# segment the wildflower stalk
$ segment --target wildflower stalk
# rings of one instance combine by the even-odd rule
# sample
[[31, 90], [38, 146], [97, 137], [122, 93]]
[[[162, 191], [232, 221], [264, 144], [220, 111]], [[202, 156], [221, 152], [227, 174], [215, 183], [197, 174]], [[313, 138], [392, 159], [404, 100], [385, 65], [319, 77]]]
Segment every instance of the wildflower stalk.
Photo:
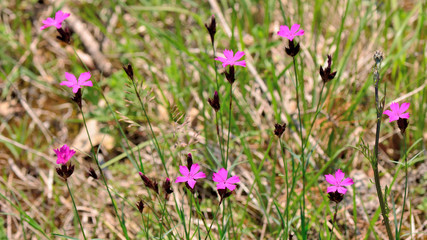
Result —
[[305, 174], [305, 166], [304, 145], [304, 141], [302, 131], [302, 126], [301, 113], [299, 101], [299, 87], [297, 73], [296, 63], [295, 56], [293, 56], [293, 63], [295, 76], [296, 90], [296, 95], [297, 105], [299, 124], [300, 128], [299, 130], [301, 142], [301, 153], [302, 173], [303, 188], [302, 193], [302, 202], [301, 217], [301, 221], [302, 235], [304, 240], [307, 239], [306, 233], [305, 218], [305, 187], [306, 183]]
[[83, 122], [88, 138], [89, 142], [91, 146], [91, 152], [94, 158], [99, 171], [101, 176], [102, 181], [106, 188], [112, 203], [113, 207], [113, 208], [118, 219], [123, 232], [127, 240], [128, 238], [129, 240], [128, 232], [127, 234], [127, 229], [124, 223], [121, 219], [119, 214], [118, 213], [116, 202], [115, 202], [113, 197], [112, 196], [106, 179], [98, 160], [97, 155], [94, 151], [94, 147], [90, 136], [86, 122], [86, 120], [82, 109], [80, 109], [82, 116]]
[[285, 216], [286, 223], [285, 230], [285, 236], [288, 236], [288, 231], [289, 213], [289, 202], [290, 198], [289, 193], [288, 173], [288, 169], [287, 162], [285, 159], [285, 152], [282, 143], [282, 141], [279, 137], [279, 141], [282, 155], [285, 168], [285, 173], [286, 191], [286, 197]]
[[330, 233], [330, 237], [329, 240], [333, 239], [332, 238], [333, 232], [335, 225], [337, 216], [338, 208], [338, 203], [336, 203], [334, 216], [333, 219], [332, 224], [332, 228]]
[[230, 137], [231, 129], [232, 111], [232, 89], [233, 85], [231, 83], [230, 85], [230, 92], [229, 113], [229, 118], [228, 131], [227, 144], [226, 153], [225, 164], [224, 164], [226, 169], [228, 164], [229, 151], [229, 147]]
[[222, 197], [219, 203], [218, 207], [215, 213], [214, 218], [213, 218], [208, 230], [207, 234], [205, 238], [205, 240], [207, 239], [210, 233], [210, 231], [215, 220], [218, 214], [219, 210], [221, 206], [222, 200], [223, 200]]
[[[373, 78], [374, 76], [375, 96], [376, 110], [377, 118], [377, 122], [375, 142], [374, 149], [374, 155], [371, 161], [372, 169], [373, 167], [375, 185], [379, 201], [384, 223], [387, 231], [387, 234], [390, 240], [394, 239], [391, 229], [387, 211], [385, 201], [381, 187], [380, 182], [378, 167], [378, 153], [379, 139], [381, 124], [381, 117], [383, 112], [384, 104], [384, 100], [379, 101], [378, 85], [380, 78], [379, 72], [380, 68], [382, 57], [376, 59], [376, 66], [375, 64]], [[377, 61], [377, 59], [381, 59], [381, 60]]]
[[406, 203], [407, 194], [408, 190], [408, 166], [406, 150], [407, 146], [406, 145], [406, 135], [407, 134], [403, 133], [404, 152], [405, 168], [405, 183], [404, 196], [402, 209], [401, 218], [399, 226], [398, 231], [395, 235], [400, 236], [401, 228], [403, 220], [403, 216]]
[[74, 199], [73, 195], [69, 186], [67, 179], [65, 179], [65, 180], [67, 187], [68, 190], [71, 197], [74, 211], [79, 223], [83, 236], [85, 240], [87, 239], [85, 235], [84, 229], [83, 228], [80, 217], [79, 217], [78, 213]]
[[320, 93], [317, 106], [316, 109], [315, 115], [311, 123], [311, 125], [308, 133], [305, 140], [303, 147], [306, 148], [308, 143], [309, 137], [310, 136], [315, 122], [319, 113], [320, 113], [320, 109], [319, 108], [321, 104], [322, 96], [324, 90], [325, 84], [324, 82], [323, 82]]

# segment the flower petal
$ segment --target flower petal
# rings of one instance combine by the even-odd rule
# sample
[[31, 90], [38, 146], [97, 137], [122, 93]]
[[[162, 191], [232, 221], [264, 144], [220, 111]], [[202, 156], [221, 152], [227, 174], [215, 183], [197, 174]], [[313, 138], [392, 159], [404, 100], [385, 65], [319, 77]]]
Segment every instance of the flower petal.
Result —
[[217, 189], [225, 189], [226, 188], [226, 184], [225, 186], [224, 182], [220, 182], [216, 185]]
[[338, 193], [345, 194], [347, 191], [348, 190], [344, 187], [338, 187], [337, 189]]
[[241, 182], [240, 181], [239, 176], [235, 176], [228, 178], [226, 181], [226, 183], [232, 184], [237, 183]]
[[235, 61], [234, 65], [238, 65], [241, 66], [246, 67], [246, 65], [245, 60], [240, 61], [236, 62]]
[[334, 186], [329, 186], [327, 189], [327, 193], [338, 191], [337, 190], [338, 187]]
[[65, 73], [65, 78], [69, 81], [74, 83], [77, 84], [77, 80], [76, 78], [73, 74], [66, 72]]
[[189, 175], [192, 176], [196, 174], [198, 171], [199, 173], [200, 167], [197, 163], [194, 164], [191, 165], [191, 166]]
[[386, 110], [382, 113], [385, 114], [390, 117], [391, 116], [395, 115], [394, 114], [393, 112], [389, 110]]
[[225, 168], [221, 168], [218, 172], [218, 173], [220, 176], [222, 180], [222, 181], [226, 181], [227, 180], [228, 172]]
[[205, 173], [201, 172], [199, 172], [194, 175], [193, 176], [194, 179], [206, 178], [206, 177]]
[[233, 56], [233, 61], [236, 61], [243, 57], [245, 54], [243, 51], [237, 51], [234, 57]]
[[390, 108], [396, 115], [399, 111], [399, 104], [394, 102], [392, 102], [390, 106]]
[[300, 27], [300, 25], [298, 24], [294, 24], [293, 26], [292, 24], [291, 30], [290, 28], [291, 33], [296, 33]]
[[75, 83], [68, 81], [64, 81], [60, 83], [61, 86], [65, 86], [64, 85], [71, 88], [75, 85]]
[[409, 107], [410, 105], [410, 103], [402, 103], [402, 105], [400, 107], [399, 111], [399, 115], [403, 114]]
[[226, 183], [225, 185], [227, 189], [228, 188], [231, 192], [232, 191], [236, 188], [236, 185]]
[[341, 183], [342, 179], [343, 179], [345, 174], [339, 169], [335, 172], [335, 177], [336, 181], [338, 184]]
[[78, 85], [74, 85], [72, 91], [74, 92], [72, 93], [77, 93], [80, 88], [80, 86]]
[[225, 49], [223, 52], [223, 53], [225, 57], [225, 58], [230, 59], [234, 58], [233, 57], [233, 52], [234, 51], [230, 50]]
[[395, 121], [399, 119], [399, 117], [395, 115], [391, 115], [393, 116], [390, 116], [389, 122], [391, 122]]
[[330, 184], [334, 185], [338, 185], [334, 176], [330, 174], [326, 174], [328, 175], [325, 175], [326, 181]]
[[409, 119], [409, 113], [403, 113], [405, 114], [401, 114], [399, 117], [403, 119]]
[[179, 169], [180, 173], [184, 176], [188, 176], [189, 175], [189, 171], [187, 167], [185, 166], [180, 166]]
[[349, 178], [347, 178], [343, 180], [340, 184], [342, 186], [348, 186], [354, 184], [354, 183], [353, 179]]
[[222, 57], [218, 57], [214, 59], [216, 60], [224, 63], [225, 61], [226, 63], [227, 59]]
[[175, 183], [182, 182], [187, 182], [188, 181], [188, 177], [184, 176], [178, 176], [175, 182]]
[[190, 178], [189, 178], [187, 183], [188, 183], [189, 186], [193, 189], [196, 183], [196, 181], [194, 179]]
[[304, 30], [301, 30], [299, 31], [293, 35], [297, 36], [301, 36], [304, 35]]
[[83, 72], [85, 73], [81, 73], [78, 79], [78, 84], [81, 85], [86, 81], [91, 78], [91, 76], [90, 72]]

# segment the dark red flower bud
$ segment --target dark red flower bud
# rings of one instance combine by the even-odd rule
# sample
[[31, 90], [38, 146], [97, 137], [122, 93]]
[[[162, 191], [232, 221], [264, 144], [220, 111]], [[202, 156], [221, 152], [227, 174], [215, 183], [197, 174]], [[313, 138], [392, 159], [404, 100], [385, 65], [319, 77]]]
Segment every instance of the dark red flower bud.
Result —
[[140, 213], [142, 213], [144, 208], [144, 204], [142, 200], [139, 200], [136, 204], [137, 207]]
[[226, 70], [225, 74], [226, 78], [230, 84], [233, 84], [235, 81], [235, 71], [234, 66], [230, 66], [229, 69], [228, 73]]
[[217, 112], [219, 111], [220, 107], [220, 103], [218, 93], [219, 92], [215, 91], [214, 96], [213, 98], [208, 98], [208, 101], [212, 108]]
[[133, 82], [134, 78], [134, 74], [133, 69], [131, 63], [130, 63], [128, 64], [126, 65], [128, 66], [122, 66], [124, 70], [128, 76]]
[[97, 175], [95, 170], [91, 167], [90, 167], [87, 174], [88, 177], [91, 177], [95, 179], [98, 179], [98, 175]]
[[193, 164], [192, 154], [190, 153], [188, 153], [187, 158], [187, 168], [190, 169], [191, 169], [191, 167]]
[[293, 57], [297, 55], [300, 49], [300, 46], [298, 42], [295, 46], [294, 42], [289, 40], [289, 45], [286, 49], [285, 47], [285, 51], [289, 56]]
[[157, 193], [159, 192], [158, 189], [158, 183], [154, 180], [149, 179], [148, 177], [141, 172], [139, 172], [139, 174], [145, 185], [147, 187], [151, 189]]
[[71, 33], [68, 27], [65, 28], [65, 30], [61, 27], [62, 28], [58, 29], [57, 30], [60, 35], [61, 36], [57, 36], [57, 39], [67, 44], [70, 44], [71, 40]]
[[81, 110], [82, 106], [82, 96], [81, 89], [80, 87], [76, 93], [75, 93], [74, 97], [71, 98], [71, 100], [75, 102], [79, 107]]
[[401, 132], [401, 134], [404, 134], [406, 129], [407, 128], [409, 124], [408, 119], [399, 118], [397, 121], [398, 126]]
[[207, 23], [205, 23], [205, 26], [208, 31], [210, 35], [212, 45], [213, 43], [214, 45], [214, 37], [216, 33], [216, 20], [214, 15], [212, 15], [209, 20], [211, 20]]
[[323, 82], [325, 84], [329, 81], [333, 79], [336, 75], [337, 72], [331, 72], [331, 66], [332, 60], [331, 55], [327, 55], [328, 59], [328, 64], [326, 68], [324, 70], [322, 66], [320, 66], [319, 72]]
[[62, 164], [61, 167], [57, 168], [56, 169], [57, 174], [65, 180], [66, 180], [73, 174], [74, 170], [74, 165], [70, 164]]
[[173, 193], [173, 191], [171, 187], [171, 183], [169, 178], [166, 178], [165, 182], [163, 183], [162, 187], [165, 192], [165, 199], [167, 200], [169, 196], [169, 194]]
[[331, 201], [337, 203], [337, 204], [343, 200], [344, 196], [344, 194], [342, 194], [337, 191], [333, 192], [328, 193], [328, 197], [330, 200]]
[[281, 125], [277, 123], [276, 122], [275, 127], [274, 134], [280, 138], [282, 134], [283, 134], [286, 129], [286, 123], [283, 123], [283, 125]]

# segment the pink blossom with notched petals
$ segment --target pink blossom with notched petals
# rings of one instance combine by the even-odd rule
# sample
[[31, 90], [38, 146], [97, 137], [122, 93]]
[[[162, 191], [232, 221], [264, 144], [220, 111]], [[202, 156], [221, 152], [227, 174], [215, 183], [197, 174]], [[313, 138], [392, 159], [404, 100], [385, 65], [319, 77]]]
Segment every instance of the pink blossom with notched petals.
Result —
[[326, 181], [334, 186], [329, 186], [327, 189], [327, 193], [333, 192], [337, 191], [339, 193], [344, 194], [348, 191], [347, 190], [345, 187], [345, 186], [349, 186], [355, 183], [353, 181], [351, 178], [348, 178], [344, 179], [344, 175], [346, 175], [339, 169], [335, 172], [335, 176], [334, 176], [330, 174], [325, 175]]
[[60, 29], [62, 26], [62, 22], [71, 15], [69, 14], [71, 13], [65, 13], [60, 10], [55, 14], [55, 19], [51, 18], [48, 18], [41, 23], [45, 24], [39, 29], [42, 30], [49, 27], [54, 26], [58, 29]]
[[281, 25], [280, 28], [280, 29], [277, 34], [282, 37], [288, 38], [291, 41], [293, 41], [293, 38], [297, 36], [301, 36], [304, 34], [304, 30], [300, 29], [299, 31], [300, 25], [298, 24], [294, 24], [291, 28], [290, 30], [289, 27], [285, 25]]
[[76, 151], [71, 149], [66, 145], [64, 145], [60, 148], [52, 150], [56, 153], [57, 157], [57, 159], [56, 163], [59, 164], [66, 164], [76, 152]]
[[389, 122], [392, 122], [397, 120], [400, 118], [405, 119], [409, 119], [409, 113], [405, 113], [405, 111], [409, 108], [410, 104], [411, 103], [402, 103], [402, 104], [399, 108], [399, 104], [394, 102], [390, 105], [391, 112], [390, 110], [386, 110], [382, 113], [389, 116]]
[[227, 179], [228, 175], [228, 171], [226, 169], [222, 168], [216, 173], [213, 173], [213, 181], [218, 182], [217, 186], [216, 184], [217, 189], [224, 189], [228, 188], [231, 191], [233, 191], [236, 187], [237, 186], [232, 184], [239, 183], [240, 181], [239, 176], [233, 176]]
[[242, 51], [237, 51], [235, 55], [234, 54], [232, 50], [229, 50], [225, 49], [223, 53], [225, 57], [226, 58], [220, 57], [215, 58], [215, 60], [222, 62], [222, 66], [225, 68], [228, 65], [232, 66], [235, 65], [246, 67], [246, 65], [245, 60], [237, 61], [238, 60], [244, 56], [246, 54]]
[[180, 166], [179, 169], [180, 173], [184, 176], [180, 176], [176, 179], [175, 183], [182, 182], [187, 182], [189, 186], [193, 189], [196, 183], [196, 179], [205, 178], [207, 178], [206, 177], [205, 173], [201, 172], [199, 172], [200, 170], [200, 166], [197, 164], [192, 164], [189, 170], [187, 166]]
[[67, 80], [60, 83], [60, 85], [64, 85], [73, 89], [73, 93], [77, 93], [78, 89], [82, 88], [80, 87], [83, 86], [93, 86], [93, 83], [89, 80], [91, 77], [91, 76], [90, 72], [85, 72], [81, 74], [80, 75], [77, 81], [76, 77], [72, 74], [67, 72], [65, 72], [65, 77]]

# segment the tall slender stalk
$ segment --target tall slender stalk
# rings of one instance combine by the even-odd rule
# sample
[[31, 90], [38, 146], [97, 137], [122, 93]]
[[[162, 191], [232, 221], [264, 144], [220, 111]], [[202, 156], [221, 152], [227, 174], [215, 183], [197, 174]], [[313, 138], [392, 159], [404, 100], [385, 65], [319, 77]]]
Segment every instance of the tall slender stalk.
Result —
[[288, 236], [288, 232], [289, 212], [289, 198], [290, 200], [289, 191], [288, 173], [288, 169], [287, 162], [285, 156], [285, 152], [283, 147], [282, 145], [282, 141], [279, 137], [279, 142], [281, 150], [283, 161], [285, 168], [285, 174], [286, 192], [286, 197], [285, 216], [286, 223], [285, 228], [285, 236]]
[[229, 109], [229, 116], [228, 131], [227, 144], [226, 148], [226, 152], [225, 165], [224, 163], [226, 169], [228, 164], [229, 151], [229, 147], [230, 137], [231, 129], [232, 111], [232, 89], [233, 85], [231, 83], [230, 85], [230, 93], [229, 98], [230, 96]]
[[301, 221], [302, 235], [304, 240], [308, 239], [307, 238], [306, 234], [305, 217], [305, 187], [306, 183], [305, 174], [305, 165], [304, 146], [304, 142], [302, 130], [302, 126], [301, 113], [299, 101], [299, 84], [297, 74], [296, 64], [295, 55], [293, 58], [293, 63], [295, 76], [296, 98], [297, 102], [298, 116], [300, 128], [299, 130], [301, 142], [301, 156], [303, 185], [302, 196], [301, 217]]
[[332, 228], [330, 233], [330, 237], [329, 240], [333, 239], [332, 238], [333, 232], [335, 226], [337, 215], [338, 207], [338, 203], [336, 203], [334, 216], [333, 219], [332, 224]]
[[402, 210], [399, 227], [397, 234], [396, 232], [396, 237], [399, 238], [400, 238], [401, 226], [402, 226], [404, 211], [406, 203], [407, 194], [408, 190], [408, 166], [406, 150], [407, 146], [406, 145], [406, 135], [407, 134], [403, 133], [404, 151], [405, 169], [405, 183], [404, 196]]
[[[380, 78], [379, 72], [381, 63], [382, 57], [376, 59], [376, 64], [374, 70], [374, 74], [373, 74], [375, 86], [375, 101], [376, 105], [377, 123], [373, 159], [371, 159], [371, 164], [373, 168], [375, 185], [379, 201], [385, 227], [386, 227], [387, 233], [389, 240], [393, 240], [394, 238], [391, 229], [386, 207], [385, 201], [381, 187], [380, 182], [378, 167], [378, 149], [380, 132], [381, 124], [381, 118], [383, 111], [384, 105], [384, 101], [380, 102], [379, 100], [378, 85]], [[377, 59], [381, 59], [381, 60], [377, 61]]]
[[71, 197], [74, 211], [79, 223], [83, 236], [85, 240], [87, 239], [82, 225], [80, 217], [79, 217], [75, 202], [73, 195], [69, 186], [68, 181], [69, 180], [65, 179], [66, 184], [70, 195]]

